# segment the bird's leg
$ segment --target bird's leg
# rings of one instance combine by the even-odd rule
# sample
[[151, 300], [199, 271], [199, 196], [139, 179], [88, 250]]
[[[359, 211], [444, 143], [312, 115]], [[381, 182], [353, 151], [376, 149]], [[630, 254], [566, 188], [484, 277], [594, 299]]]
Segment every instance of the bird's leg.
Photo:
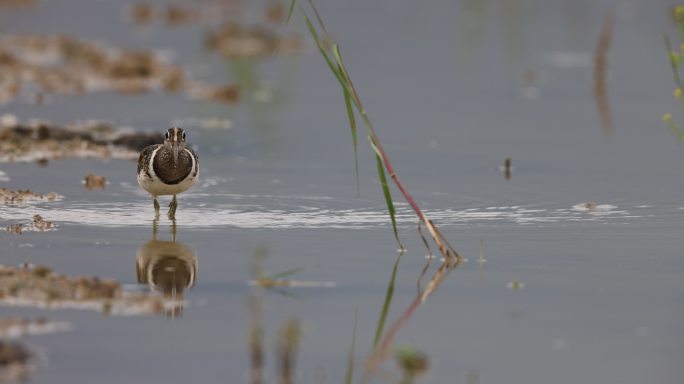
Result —
[[176, 243], [176, 239], [177, 227], [175, 218], [173, 219], [172, 220], [172, 225], [171, 229], [172, 237], [172, 242]]
[[155, 212], [156, 217], [158, 218], [160, 213], [160, 206], [155, 196], [153, 199], [153, 201]]
[[177, 204], [176, 195], [173, 195], [173, 197], [169, 205], [169, 209], [168, 214], [169, 219], [174, 220], [175, 218], [175, 214], [177, 206]]

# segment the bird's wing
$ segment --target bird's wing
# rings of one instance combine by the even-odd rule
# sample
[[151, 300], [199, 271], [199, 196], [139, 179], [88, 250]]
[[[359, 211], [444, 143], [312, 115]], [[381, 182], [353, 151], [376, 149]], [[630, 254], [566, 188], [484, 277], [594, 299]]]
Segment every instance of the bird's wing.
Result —
[[137, 172], [140, 173], [142, 169], [146, 169], [146, 171], [149, 167], [149, 162], [151, 158], [152, 152], [161, 144], [154, 144], [156, 145], [152, 145], [148, 146], [142, 150], [139, 157], [138, 162]]

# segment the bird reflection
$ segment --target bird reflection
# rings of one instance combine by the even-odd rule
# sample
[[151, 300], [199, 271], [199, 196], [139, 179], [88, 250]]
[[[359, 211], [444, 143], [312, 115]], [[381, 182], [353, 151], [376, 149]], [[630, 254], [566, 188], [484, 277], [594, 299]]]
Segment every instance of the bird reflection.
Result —
[[[193, 249], [186, 245], [176, 241], [176, 224], [174, 220], [171, 229], [172, 241], [157, 240], [157, 220], [153, 220], [152, 238], [137, 250], [136, 264], [137, 278], [139, 284], [148, 284], [151, 288], [160, 292], [168, 299], [183, 301], [184, 291], [194, 286], [197, 270], [197, 257]], [[181, 315], [183, 308], [182, 304], [167, 311], [167, 316], [176, 317]]]

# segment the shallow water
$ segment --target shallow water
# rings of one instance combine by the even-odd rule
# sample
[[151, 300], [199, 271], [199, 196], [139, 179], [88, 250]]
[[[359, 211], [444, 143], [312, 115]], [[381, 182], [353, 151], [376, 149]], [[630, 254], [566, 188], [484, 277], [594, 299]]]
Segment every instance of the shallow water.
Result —
[[[320, 9], [330, 31], [339, 41], [350, 73], [403, 182], [467, 261], [457, 267], [397, 334], [395, 346], [409, 345], [428, 353], [431, 368], [421, 380], [434, 383], [680, 383], [684, 374], [683, 300], [684, 290], [681, 228], [684, 223], [682, 144], [660, 121], [661, 113], [677, 111], [669, 65], [662, 44], [662, 32], [674, 33], [666, 13], [670, 3], [659, 1], [462, 1], [456, 2], [321, 2]], [[158, 93], [130, 96], [99, 92], [85, 97], [54, 97], [41, 106], [18, 102], [0, 107], [22, 119], [36, 117], [62, 122], [93, 117], [142, 130], [164, 130], [172, 121], [216, 117], [234, 121], [231, 129], [213, 130], [186, 124], [189, 140], [200, 153], [201, 179], [197, 186], [180, 196], [175, 241], [196, 271], [181, 317], [107, 317], [99, 312], [0, 307], [0, 315], [42, 316], [72, 324], [72, 331], [26, 339], [43, 357], [33, 383], [210, 382], [249, 382], [250, 283], [255, 254], [269, 252], [261, 266], [267, 275], [300, 267], [304, 269], [287, 278], [330, 285], [266, 290], [262, 297], [266, 382], [277, 382], [275, 347], [279, 327], [293, 316], [301, 320], [303, 332], [296, 368], [298, 383], [336, 383], [344, 380], [356, 315], [357, 323], [355, 366], [358, 380], [370, 350], [397, 252], [375, 173], [375, 162], [365, 140], [360, 140], [360, 197], [356, 198], [353, 153], [341, 92], [313, 46], [300, 56], [228, 64], [202, 49], [203, 26], [136, 27], [125, 22], [123, 2], [61, 1], [45, 2], [33, 10], [0, 12], [0, 30], [5, 33], [67, 33], [120, 46], [171, 50], [179, 63], [204, 80], [221, 83], [256, 78], [259, 91], [235, 107]], [[145, 290], [136, 277], [140, 254], [153, 238], [153, 208], [149, 197], [137, 187], [133, 161], [54, 160], [45, 168], [32, 164], [0, 164], [9, 179], [1, 186], [64, 194], [63, 201], [0, 206], [0, 225], [29, 222], [35, 213], [57, 224], [56, 231], [0, 234], [1, 264], [14, 265], [25, 262], [49, 265], [62, 274], [114, 277], [132, 290]], [[416, 230], [417, 220], [396, 193], [400, 235], [407, 248], [399, 263], [386, 330], [412, 302], [427, 253]], [[593, 52], [605, 12], [616, 11], [616, 25], [608, 59], [608, 92], [615, 125], [614, 135], [603, 135], [592, 96]], [[108, 177], [103, 191], [87, 191], [79, 181], [90, 171]], [[399, 369], [388, 361], [371, 382], [399, 382]], [[170, 223], [162, 216], [156, 237], [162, 242], [172, 240]], [[508, 181], [499, 168], [509, 156], [515, 169]], [[245, 17], [258, 21], [261, 4], [249, 4]], [[306, 34], [302, 20], [296, 16], [289, 29]], [[434, 259], [423, 283], [433, 275], [440, 262]], [[480, 240], [486, 262], [479, 261]], [[528, 72], [536, 81], [520, 80]]]

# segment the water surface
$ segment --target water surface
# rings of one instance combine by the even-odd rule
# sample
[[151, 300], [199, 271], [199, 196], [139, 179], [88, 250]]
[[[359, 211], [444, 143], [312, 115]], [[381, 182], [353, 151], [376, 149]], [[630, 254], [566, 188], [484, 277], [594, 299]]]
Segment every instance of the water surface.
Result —
[[[666, 13], [670, 3], [659, 1], [471, 1], [422, 3], [406, 1], [321, 2], [320, 9], [332, 35], [338, 39], [356, 86], [401, 177], [415, 197], [467, 261], [454, 270], [397, 335], [395, 345], [408, 345], [426, 352], [432, 365], [422, 381], [437, 383], [680, 383], [684, 373], [683, 304], [684, 293], [681, 227], [684, 223], [682, 145], [659, 120], [663, 112], [677, 112], [669, 66], [662, 44], [662, 32], [674, 32]], [[32, 380], [37, 383], [116, 383], [249, 382], [250, 282], [254, 254], [269, 253], [261, 266], [267, 274], [303, 267], [292, 279], [335, 283], [333, 287], [284, 288], [285, 294], [268, 289], [262, 297], [267, 382], [277, 382], [275, 347], [278, 330], [291, 316], [300, 319], [303, 331], [297, 364], [298, 383], [335, 383], [344, 381], [355, 318], [358, 313], [355, 362], [359, 374], [370, 349], [397, 253], [368, 145], [360, 140], [360, 197], [356, 198], [353, 153], [341, 92], [313, 46], [300, 56], [228, 63], [201, 48], [205, 27], [131, 26], [125, 19], [124, 2], [43, 1], [36, 9], [0, 13], [0, 27], [3, 33], [64, 33], [124, 47], [166, 49], [196, 76], [216, 83], [244, 82], [245, 67], [271, 99], [249, 96], [235, 107], [159, 93], [125, 96], [104, 92], [81, 97], [55, 97], [40, 107], [18, 101], [1, 107], [0, 112], [61, 122], [94, 117], [141, 130], [165, 130], [173, 121], [206, 118], [230, 119], [231, 129], [212, 130], [186, 124], [189, 139], [201, 156], [201, 179], [197, 186], [179, 197], [175, 243], [197, 260], [193, 286], [184, 291], [186, 302], [181, 317], [110, 317], [91, 311], [0, 307], [0, 315], [43, 316], [72, 323], [73, 331], [28, 339], [46, 358]], [[153, 202], [136, 184], [134, 162], [74, 159], [53, 161], [45, 169], [34, 164], [0, 164], [9, 179], [1, 186], [64, 194], [63, 201], [0, 206], [0, 225], [28, 222], [37, 213], [57, 224], [55, 231], [0, 235], [2, 264], [36, 263], [50, 265], [62, 274], [113, 277], [133, 289], [149, 289], [137, 282], [138, 253], [153, 237]], [[417, 294], [416, 285], [428, 254], [416, 230], [417, 221], [396, 191], [400, 235], [407, 248], [399, 263], [387, 326], [401, 316]], [[615, 127], [613, 136], [603, 135], [591, 92], [593, 53], [605, 12], [616, 11], [615, 32], [608, 58], [608, 91]], [[79, 181], [90, 171], [107, 177], [109, 183], [103, 191], [87, 191]], [[399, 370], [389, 361], [371, 382], [399, 382]], [[173, 240], [171, 224], [162, 216], [156, 237], [161, 241]], [[262, 4], [249, 4], [244, 17], [258, 23]], [[509, 156], [515, 169], [508, 181], [499, 168]], [[305, 35], [304, 23], [297, 15], [288, 29]], [[435, 272], [440, 260], [433, 260], [426, 280]], [[479, 261], [480, 240], [486, 262]]]

